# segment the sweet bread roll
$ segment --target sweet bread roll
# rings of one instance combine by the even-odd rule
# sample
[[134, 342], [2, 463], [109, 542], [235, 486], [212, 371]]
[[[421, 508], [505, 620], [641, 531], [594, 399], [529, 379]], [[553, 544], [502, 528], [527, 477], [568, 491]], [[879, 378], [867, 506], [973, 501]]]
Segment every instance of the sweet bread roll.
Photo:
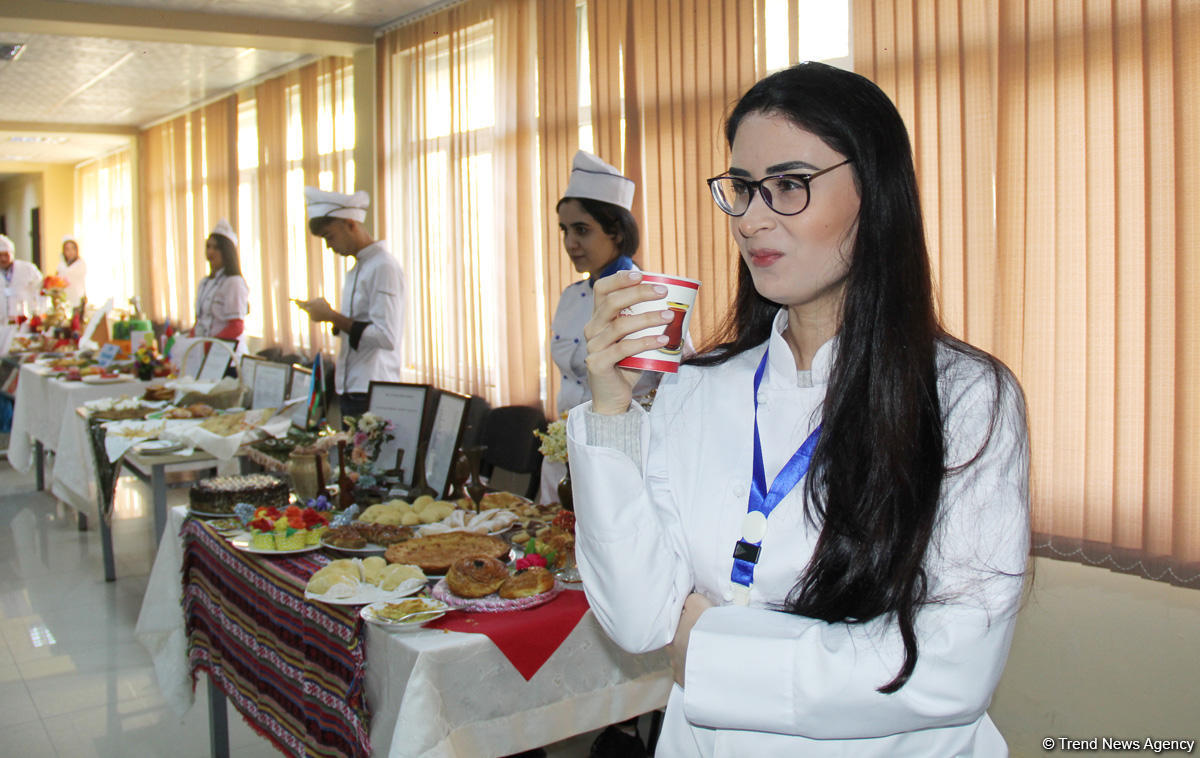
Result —
[[424, 582], [426, 577], [419, 567], [402, 564], [390, 564], [380, 574], [379, 584], [380, 588], [386, 591], [392, 591], [408, 580], [415, 579]]
[[539, 566], [531, 566], [517, 571], [502, 583], [498, 591], [500, 598], [511, 599], [523, 598], [542, 594], [551, 590], [554, 586], [554, 576], [546, 568]]
[[483, 555], [475, 555], [462, 558], [454, 563], [447, 572], [446, 581], [451, 592], [460, 597], [469, 598], [478, 598], [494, 593], [508, 578], [508, 573], [503, 563], [496, 559]]
[[315, 595], [326, 595], [332, 598], [344, 598], [352, 596], [357, 592], [359, 584], [359, 576], [357, 568], [336, 567], [331, 564], [314, 573], [310, 579], [306, 588], [309, 593]]
[[387, 564], [386, 560], [381, 556], [372, 556], [362, 560], [362, 578], [364, 582], [378, 585], [381, 575]]

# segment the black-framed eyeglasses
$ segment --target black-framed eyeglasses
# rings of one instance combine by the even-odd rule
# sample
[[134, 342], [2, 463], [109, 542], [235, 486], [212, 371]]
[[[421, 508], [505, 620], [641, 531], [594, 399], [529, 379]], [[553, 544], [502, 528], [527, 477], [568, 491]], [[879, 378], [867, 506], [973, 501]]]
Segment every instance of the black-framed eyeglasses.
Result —
[[806, 209], [810, 200], [810, 187], [812, 180], [852, 161], [849, 159], [810, 174], [783, 174], [768, 176], [756, 181], [727, 175], [717, 176], [707, 180], [715, 203], [724, 213], [739, 218], [746, 213], [756, 192], [761, 194], [766, 205], [777, 214], [788, 216], [797, 215]]

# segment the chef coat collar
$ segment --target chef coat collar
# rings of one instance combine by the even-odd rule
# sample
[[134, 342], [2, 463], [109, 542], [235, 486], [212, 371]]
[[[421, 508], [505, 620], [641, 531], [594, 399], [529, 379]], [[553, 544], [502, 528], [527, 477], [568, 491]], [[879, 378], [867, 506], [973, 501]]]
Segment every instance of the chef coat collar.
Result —
[[358, 263], [362, 263], [371, 259], [384, 252], [385, 248], [381, 241], [375, 241], [358, 251], [354, 257]]
[[632, 259], [628, 256], [620, 255], [598, 272], [595, 277], [589, 277], [587, 281], [590, 287], [594, 287], [595, 282], [620, 271], [633, 269], [634, 265]]
[[[783, 335], [788, 325], [788, 313], [786, 308], [780, 308], [774, 320], [768, 341], [769, 351], [769, 358], [766, 382], [771, 389], [795, 389], [798, 385], [797, 376], [798, 372], [792, 352]], [[813, 358], [811, 368], [811, 386], [823, 386], [827, 384], [836, 354], [838, 337], [834, 336], [819, 348]]]

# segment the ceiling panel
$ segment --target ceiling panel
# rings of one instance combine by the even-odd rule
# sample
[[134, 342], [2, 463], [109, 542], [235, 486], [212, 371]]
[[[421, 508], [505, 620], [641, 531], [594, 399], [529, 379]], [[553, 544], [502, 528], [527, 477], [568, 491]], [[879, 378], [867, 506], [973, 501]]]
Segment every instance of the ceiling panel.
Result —
[[[25, 1], [0, 0], [0, 21], [0, 41], [27, 45], [16, 61], [0, 62], [0, 130], [19, 124], [39, 125], [37, 134], [48, 133], [56, 125], [72, 125], [71, 142], [7, 143], [8, 136], [29, 136], [29, 132], [0, 132], [0, 162], [18, 159], [10, 146], [38, 145], [38, 157], [23, 157], [23, 161], [77, 162], [83, 150], [109, 151], [111, 134], [93, 144], [83, 141], [79, 130], [93, 125], [98, 130], [140, 127], [238, 89], [246, 83], [321, 56], [320, 42], [324, 27], [375, 29], [422, 9], [441, 4], [441, 0], [149, 0], [50, 2], [41, 4], [46, 10], [24, 15]], [[251, 41], [255, 48], [219, 35], [196, 33], [196, 38], [208, 44], [185, 44], [191, 36], [179, 34], [179, 27], [164, 26], [161, 31], [144, 25], [173, 14], [211, 14], [221, 18], [220, 27]], [[310, 40], [301, 34], [287, 50], [271, 34], [271, 25], [253, 19], [282, 19], [317, 31]], [[86, 35], [88, 29], [97, 29], [94, 7], [69, 12], [81, 5], [111, 7], [103, 16], [125, 25], [117, 31], [103, 31], [129, 39]], [[153, 9], [161, 13], [140, 13], [140, 9]], [[13, 32], [2, 31], [4, 26], [19, 29]]]

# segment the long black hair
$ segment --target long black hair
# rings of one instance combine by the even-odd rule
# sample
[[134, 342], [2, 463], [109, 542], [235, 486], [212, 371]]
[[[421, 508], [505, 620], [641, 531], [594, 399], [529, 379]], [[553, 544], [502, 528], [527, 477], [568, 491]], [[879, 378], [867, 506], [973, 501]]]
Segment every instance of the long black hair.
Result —
[[574, 200], [579, 202], [585, 211], [595, 218], [604, 233], [615, 238], [618, 254], [632, 258], [636, 254], [640, 241], [639, 227], [631, 212], [624, 207], [611, 203], [590, 198], [574, 197], [567, 196], [560, 199], [556, 205], [556, 212], [565, 201]]
[[[862, 623], [883, 616], [895, 619], [906, 653], [899, 673], [878, 691], [894, 693], [908, 681], [919, 657], [914, 623], [917, 610], [930, 600], [924, 560], [937, 523], [939, 491], [947, 471], [936, 365], [938, 345], [946, 345], [999, 366], [997, 361], [946, 335], [937, 315], [911, 149], [903, 119], [886, 95], [865, 77], [822, 64], [804, 63], [763, 78], [741, 98], [727, 120], [725, 136], [731, 147], [742, 120], [751, 113], [781, 116], [817, 137], [850, 160], [861, 202], [842, 304], [838, 346], [823, 407], [823, 429], [806, 478], [806, 518], [821, 531], [812, 558], [789, 595], [784, 611], [830, 622]], [[717, 365], [766, 341], [780, 305], [759, 295], [744, 261], [739, 261], [736, 299], [714, 344], [691, 363]]]
[[[207, 238], [206, 243], [212, 243], [221, 251], [222, 264], [221, 268], [226, 276], [241, 275], [239, 258], [237, 248], [230, 239], [222, 234], [213, 233]], [[217, 271], [210, 271], [210, 276], [214, 275]]]

